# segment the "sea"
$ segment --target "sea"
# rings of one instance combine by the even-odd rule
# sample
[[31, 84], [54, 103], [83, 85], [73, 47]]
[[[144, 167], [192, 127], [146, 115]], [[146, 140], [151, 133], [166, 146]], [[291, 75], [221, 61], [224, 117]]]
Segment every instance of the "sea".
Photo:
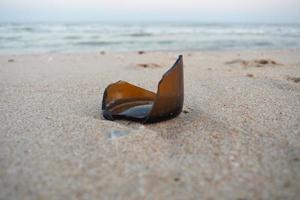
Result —
[[238, 50], [275, 49], [283, 49], [300, 48], [300, 24], [283, 24], [219, 23], [155, 22], [81, 22], [75, 23], [49, 22], [31, 23], [0, 23], [0, 54], [23, 53], [83, 52], [103, 52], [146, 51], [173, 51]]

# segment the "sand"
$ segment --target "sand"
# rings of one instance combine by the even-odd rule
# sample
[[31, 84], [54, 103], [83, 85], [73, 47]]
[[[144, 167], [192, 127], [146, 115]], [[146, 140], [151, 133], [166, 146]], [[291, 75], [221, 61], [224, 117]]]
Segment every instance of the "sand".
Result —
[[175, 62], [178, 52], [167, 52], [93, 53], [17, 55], [0, 55], [0, 199], [202, 199], [299, 199], [300, 195], [300, 85], [299, 81], [300, 73], [300, 50], [266, 50], [268, 51], [184, 52], [185, 74], [185, 97], [184, 112], [178, 117], [169, 121], [148, 125], [125, 121], [107, 121], [102, 118], [100, 109], [103, 92], [107, 84], [121, 80], [127, 81], [140, 86], [155, 91], [162, 74]]

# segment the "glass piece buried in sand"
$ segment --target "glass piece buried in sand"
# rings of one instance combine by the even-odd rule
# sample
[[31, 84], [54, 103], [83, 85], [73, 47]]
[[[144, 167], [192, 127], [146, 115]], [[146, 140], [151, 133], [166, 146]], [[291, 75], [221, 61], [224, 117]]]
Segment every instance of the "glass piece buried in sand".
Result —
[[152, 123], [173, 118], [179, 115], [182, 110], [184, 99], [184, 88], [183, 65], [183, 59], [181, 55], [179, 57], [173, 66], [163, 76], [158, 85], [157, 94], [123, 81], [119, 81], [108, 86], [105, 90], [102, 103], [102, 114], [107, 120], [124, 119], [146, 123]]

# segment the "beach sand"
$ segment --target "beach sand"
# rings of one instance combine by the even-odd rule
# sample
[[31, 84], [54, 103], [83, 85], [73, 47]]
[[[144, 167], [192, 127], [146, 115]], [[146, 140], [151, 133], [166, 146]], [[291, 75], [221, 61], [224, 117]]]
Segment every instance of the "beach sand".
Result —
[[125, 121], [106, 121], [101, 115], [101, 104], [103, 92], [108, 84], [121, 80], [155, 91], [162, 74], [177, 60], [178, 52], [169, 52], [92, 53], [17, 55], [0, 55], [0, 199], [203, 199], [300, 199], [300, 50], [258, 50], [256, 51], [230, 51], [184, 52], [185, 97], [184, 110], [179, 117], [161, 123], [146, 125]]

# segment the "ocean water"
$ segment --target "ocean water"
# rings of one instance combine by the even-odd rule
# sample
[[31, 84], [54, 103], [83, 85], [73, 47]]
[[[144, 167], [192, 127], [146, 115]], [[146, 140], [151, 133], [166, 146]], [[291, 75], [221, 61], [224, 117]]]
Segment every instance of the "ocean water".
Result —
[[13, 53], [64, 52], [83, 52], [106, 51], [112, 52], [133, 51], [145, 50], [146, 51], [177, 51], [200, 50], [232, 50], [273, 49], [300, 48], [300, 24], [223, 24], [193, 23], [102, 23], [97, 23], [0, 23], [0, 54]]

